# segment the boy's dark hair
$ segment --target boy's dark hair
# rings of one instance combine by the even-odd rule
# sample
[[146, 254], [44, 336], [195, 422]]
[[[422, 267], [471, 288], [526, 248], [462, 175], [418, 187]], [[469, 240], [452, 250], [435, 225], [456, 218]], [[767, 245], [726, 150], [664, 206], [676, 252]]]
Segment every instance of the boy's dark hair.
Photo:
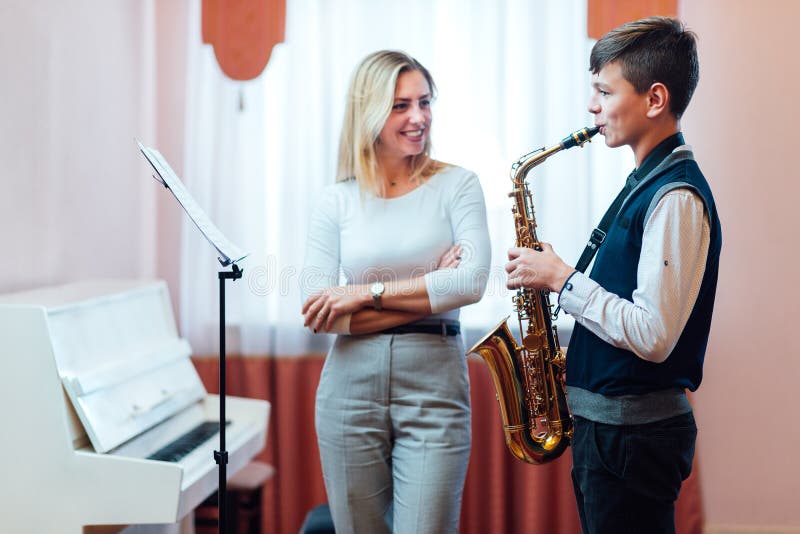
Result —
[[699, 80], [699, 65], [696, 47], [696, 35], [685, 28], [679, 20], [663, 17], [651, 17], [624, 24], [604, 35], [593, 47], [590, 57], [590, 71], [596, 75], [607, 63], [615, 61], [620, 63], [622, 74], [640, 94], [648, 90], [653, 83], [662, 82], [668, 89], [670, 96], [670, 110], [679, 120], [688, 105]]

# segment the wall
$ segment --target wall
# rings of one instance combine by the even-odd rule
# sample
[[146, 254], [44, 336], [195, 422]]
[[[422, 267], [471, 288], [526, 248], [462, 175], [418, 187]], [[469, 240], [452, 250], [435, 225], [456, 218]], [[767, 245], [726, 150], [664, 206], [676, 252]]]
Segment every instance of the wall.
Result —
[[[183, 171], [184, 155], [185, 103], [187, 66], [187, 41], [189, 0], [171, 0], [157, 3], [155, 17], [157, 55], [156, 60], [156, 136], [153, 143], [169, 162], [176, 173], [187, 184]], [[166, 280], [171, 293], [175, 316], [179, 318], [180, 239], [182, 222], [186, 219], [186, 215], [172, 195], [165, 190], [158, 190], [156, 201], [156, 214], [158, 220], [156, 262], [156, 273], [158, 278]]]
[[3, 67], [3, 82], [0, 91], [0, 173], [0, 226], [3, 230], [3, 257], [0, 263], [0, 292], [91, 277], [153, 277], [156, 265], [156, 220], [154, 216], [155, 189], [133, 139], [154, 140], [154, 18], [152, 1], [130, 0], [108, 2], [73, 0], [69, 2], [6, 0], [0, 6], [0, 63]]
[[800, 254], [795, 247], [800, 183], [795, 163], [797, 150], [794, 128], [800, 121], [795, 92], [800, 82], [796, 48], [792, 45], [800, 12], [800, 3], [793, 0], [769, 0], [757, 1], [694, 0], [681, 3], [682, 18], [699, 36], [701, 71], [699, 87], [683, 122], [684, 129], [713, 188], [722, 221], [724, 239], [716, 307], [703, 384], [695, 397], [700, 434], [699, 451], [707, 522], [712, 529], [727, 525], [757, 529], [761, 526], [783, 527], [787, 531], [800, 532], [800, 461], [797, 454], [800, 430], [794, 419], [800, 373], [800, 340], [792, 328], [800, 295], [796, 281], [797, 264]]

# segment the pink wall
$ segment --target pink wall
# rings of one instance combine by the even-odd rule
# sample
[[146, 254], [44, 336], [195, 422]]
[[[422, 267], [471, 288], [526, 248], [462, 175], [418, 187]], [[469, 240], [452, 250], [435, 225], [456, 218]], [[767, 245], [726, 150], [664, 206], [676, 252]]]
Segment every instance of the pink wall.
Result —
[[183, 147], [187, 0], [163, 2], [134, 0], [100, 3], [89, 0], [29, 2], [24, 0], [7, 0], [0, 5], [0, 63], [4, 67], [0, 104], [0, 226], [3, 230], [3, 258], [0, 262], [0, 292], [97, 277], [136, 278], [153, 276], [166, 279], [175, 297], [178, 287], [178, 264], [181, 212], [172, 198], [149, 178], [149, 170], [134, 143], [134, 135], [145, 144], [158, 147], [180, 174], [182, 169]]
[[[183, 172], [186, 78], [187, 74], [188, 0], [171, 0], [167, 2], [157, 2], [155, 18], [157, 57], [156, 61], [157, 135], [153, 143], [167, 159], [177, 174], [186, 182]], [[166, 280], [171, 294], [175, 315], [179, 316], [180, 245], [181, 225], [186, 216], [175, 200], [165, 189], [157, 193], [156, 205], [158, 225], [156, 268], [158, 278]]]
[[688, 142], [693, 145], [700, 164], [712, 184], [723, 225], [723, 250], [716, 307], [703, 384], [695, 398], [700, 431], [699, 452], [708, 525], [761, 525], [791, 527], [800, 532], [800, 427], [796, 422], [800, 368], [800, 338], [794, 330], [800, 296], [797, 279], [800, 178], [797, 165], [798, 146], [795, 133], [800, 117], [796, 103], [800, 72], [795, 43], [800, 15], [800, 3], [793, 0], [695, 0], [681, 2], [682, 18], [700, 36], [700, 85], [683, 121]]
[[0, 224], [3, 238], [0, 265], [0, 292], [93, 277], [152, 277], [155, 273], [155, 249], [154, 190], [134, 141], [134, 135], [144, 140], [154, 138], [154, 51], [152, 2], [137, 0], [121, 0], [113, 3], [77, 0], [71, 2], [10, 0], [0, 4], [0, 64], [3, 68], [0, 96]]

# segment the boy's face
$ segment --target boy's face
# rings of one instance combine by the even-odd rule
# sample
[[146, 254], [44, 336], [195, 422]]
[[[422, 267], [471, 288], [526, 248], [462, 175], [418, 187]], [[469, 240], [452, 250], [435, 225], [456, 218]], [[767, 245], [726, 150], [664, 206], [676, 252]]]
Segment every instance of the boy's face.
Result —
[[624, 78], [620, 63], [616, 61], [607, 63], [598, 73], [592, 75], [592, 95], [588, 110], [595, 115], [595, 125], [600, 127], [600, 134], [604, 135], [607, 146], [614, 147], [629, 145], [636, 153], [636, 148], [641, 139], [645, 136], [648, 128], [647, 107], [648, 98], [647, 93], [638, 94], [632, 84]]

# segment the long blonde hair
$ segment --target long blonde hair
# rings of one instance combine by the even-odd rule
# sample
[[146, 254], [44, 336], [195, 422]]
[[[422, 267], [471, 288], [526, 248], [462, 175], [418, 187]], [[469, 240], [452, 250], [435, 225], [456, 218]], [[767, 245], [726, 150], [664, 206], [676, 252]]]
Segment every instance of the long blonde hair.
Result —
[[[431, 90], [431, 98], [435, 96], [436, 87], [428, 70], [408, 54], [399, 51], [383, 50], [368, 55], [359, 65], [353, 74], [347, 96], [345, 115], [340, 138], [337, 177], [336, 182], [356, 179], [362, 192], [366, 190], [381, 196], [384, 191], [384, 184], [378, 177], [378, 163], [376, 153], [376, 144], [385, 123], [392, 109], [398, 76], [406, 71], [418, 71], [423, 74]], [[445, 166], [430, 157], [431, 146], [430, 135], [427, 135], [422, 153], [411, 158], [411, 180], [424, 181]]]

